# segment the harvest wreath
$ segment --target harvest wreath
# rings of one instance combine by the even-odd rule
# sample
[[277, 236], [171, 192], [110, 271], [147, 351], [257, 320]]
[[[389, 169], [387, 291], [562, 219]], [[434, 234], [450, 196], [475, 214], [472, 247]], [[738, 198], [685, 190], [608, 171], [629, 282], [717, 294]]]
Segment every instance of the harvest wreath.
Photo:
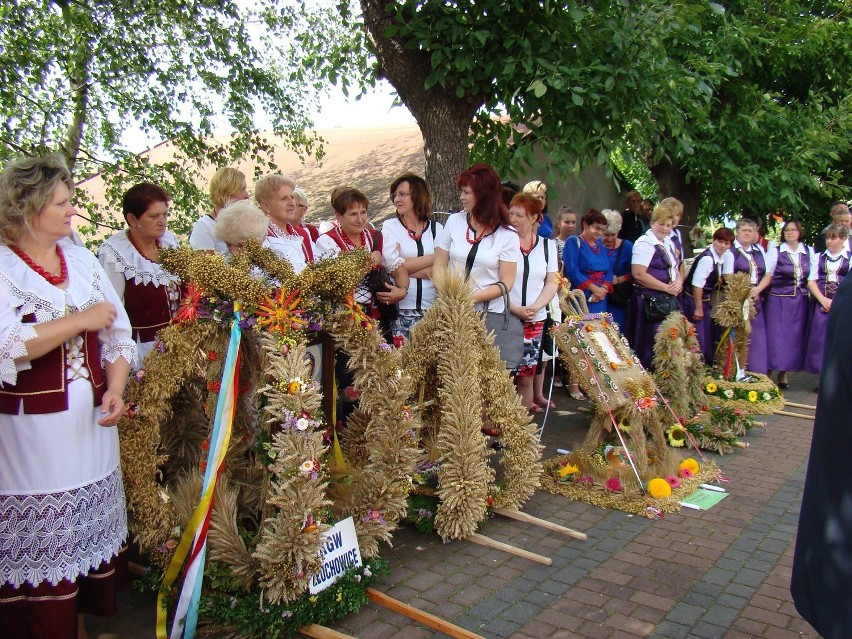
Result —
[[[289, 636], [306, 623], [332, 621], [358, 609], [366, 600], [364, 588], [377, 568], [378, 541], [389, 540], [392, 527], [404, 516], [410, 480], [417, 454], [418, 415], [405, 405], [413, 390], [411, 379], [401, 371], [398, 353], [383, 344], [376, 328], [353, 301], [351, 291], [367, 270], [368, 257], [362, 250], [314, 263], [296, 277], [288, 263], [251, 241], [228, 264], [220, 256], [175, 249], [162, 252], [161, 264], [181, 278], [188, 290], [174, 323], [160, 333], [158, 343], [128, 387], [129, 411], [119, 425], [130, 528], [139, 547], [165, 576], [160, 595], [174, 601], [176, 593], [170, 586], [184, 562], [181, 554], [191, 541], [203, 491], [212, 474], [216, 492], [208, 510], [207, 561], [199, 605], [204, 614], [202, 631], [212, 632], [227, 629], [249, 636]], [[362, 455], [350, 460], [334, 454], [323, 424], [333, 416], [321, 415], [321, 386], [313, 380], [305, 349], [311, 334], [323, 330], [349, 355], [361, 404], [352, 420], [363, 424]], [[310, 576], [320, 567], [323, 534], [333, 522], [352, 516], [361, 552], [367, 563], [318, 596], [306, 593]], [[227, 437], [219, 438], [223, 403], [234, 420]], [[207, 453], [221, 446], [221, 466], [207, 469]], [[164, 612], [158, 622], [158, 632], [165, 624]], [[251, 276], [261, 272], [269, 282]]]

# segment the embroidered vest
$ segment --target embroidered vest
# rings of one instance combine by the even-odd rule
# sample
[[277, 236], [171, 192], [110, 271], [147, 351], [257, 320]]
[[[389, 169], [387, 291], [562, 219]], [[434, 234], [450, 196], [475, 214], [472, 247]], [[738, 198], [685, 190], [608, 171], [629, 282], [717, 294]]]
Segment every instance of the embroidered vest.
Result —
[[133, 338], [141, 342], [149, 342], [155, 340], [157, 332], [168, 325], [172, 317], [168, 285], [157, 286], [153, 283], [143, 284], [136, 284], [133, 279], [126, 281], [124, 297], [124, 303], [131, 325]]

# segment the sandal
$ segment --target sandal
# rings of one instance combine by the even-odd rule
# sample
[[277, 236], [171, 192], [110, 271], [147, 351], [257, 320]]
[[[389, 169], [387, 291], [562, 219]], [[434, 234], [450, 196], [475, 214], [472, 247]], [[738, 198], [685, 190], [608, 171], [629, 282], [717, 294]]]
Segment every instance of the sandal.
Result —
[[543, 408], [549, 407], [551, 409], [555, 409], [556, 405], [553, 401], [549, 401], [546, 399], [536, 399], [534, 402]]
[[585, 395], [580, 391], [578, 389], [577, 391], [568, 393], [570, 394], [568, 395], [573, 399], [577, 401], [582, 401], [586, 399]]
[[534, 414], [539, 414], [543, 412], [543, 411], [542, 407], [534, 403], [528, 408], [529, 413]]

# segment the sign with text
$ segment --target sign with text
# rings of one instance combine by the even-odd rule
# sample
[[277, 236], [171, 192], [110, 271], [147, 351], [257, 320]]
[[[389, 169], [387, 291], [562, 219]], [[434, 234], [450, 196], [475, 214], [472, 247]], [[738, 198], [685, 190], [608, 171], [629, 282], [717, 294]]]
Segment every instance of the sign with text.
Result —
[[362, 565], [359, 547], [353, 519], [350, 517], [337, 523], [325, 533], [325, 538], [321, 545], [322, 565], [320, 569], [310, 577], [309, 590], [311, 594], [317, 594], [337, 581], [345, 571], [350, 568]]

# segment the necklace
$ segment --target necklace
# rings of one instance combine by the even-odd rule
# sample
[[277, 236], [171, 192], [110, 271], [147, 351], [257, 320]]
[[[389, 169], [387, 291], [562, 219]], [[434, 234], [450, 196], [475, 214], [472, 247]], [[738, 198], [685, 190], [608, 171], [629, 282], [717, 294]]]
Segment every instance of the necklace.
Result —
[[59, 275], [51, 274], [33, 260], [30, 256], [25, 253], [15, 245], [10, 245], [9, 248], [34, 271], [41, 276], [52, 285], [56, 286], [66, 281], [68, 273], [64, 254], [58, 244], [56, 246], [56, 252], [60, 262], [60, 271]]
[[428, 226], [428, 222], [424, 228], [419, 231], [414, 231], [406, 224], [403, 216], [400, 216], [400, 221], [403, 226], [406, 230], [408, 234], [412, 239], [417, 240], [422, 234], [425, 230], [426, 226]]
[[372, 246], [369, 241], [369, 234], [364, 231], [361, 232], [361, 247], [356, 247], [353, 242], [346, 233], [339, 228], [336, 228], [335, 231], [338, 236], [346, 247], [347, 251], [351, 250], [353, 251], [359, 248], [364, 248], [368, 250], [372, 250]]
[[[472, 227], [470, 223], [470, 216], [468, 213], [467, 219], [466, 240], [468, 243], [473, 245], [478, 243], [487, 236], [491, 234], [494, 231], [489, 231], [483, 230], [482, 234], [477, 237], [478, 232], [474, 229]], [[471, 230], [474, 234], [475, 237], [471, 238]]]
[[529, 247], [525, 249], [523, 245], [523, 241], [522, 240], [520, 248], [523, 255], [529, 255], [533, 250], [537, 244], [538, 237], [539, 236], [535, 235], [532, 240]]
[[[137, 252], [143, 257], [148, 260], [152, 262], [156, 262], [158, 260], [149, 258], [137, 243], [129, 229], [126, 234], [128, 239]], [[161, 246], [160, 241], [156, 238], [155, 243], [157, 251], [161, 250]]]
[[599, 245], [596, 240], [593, 244], [588, 242], [584, 236], [584, 239], [592, 252], [595, 254], [599, 254], [600, 252], [600, 245]]

